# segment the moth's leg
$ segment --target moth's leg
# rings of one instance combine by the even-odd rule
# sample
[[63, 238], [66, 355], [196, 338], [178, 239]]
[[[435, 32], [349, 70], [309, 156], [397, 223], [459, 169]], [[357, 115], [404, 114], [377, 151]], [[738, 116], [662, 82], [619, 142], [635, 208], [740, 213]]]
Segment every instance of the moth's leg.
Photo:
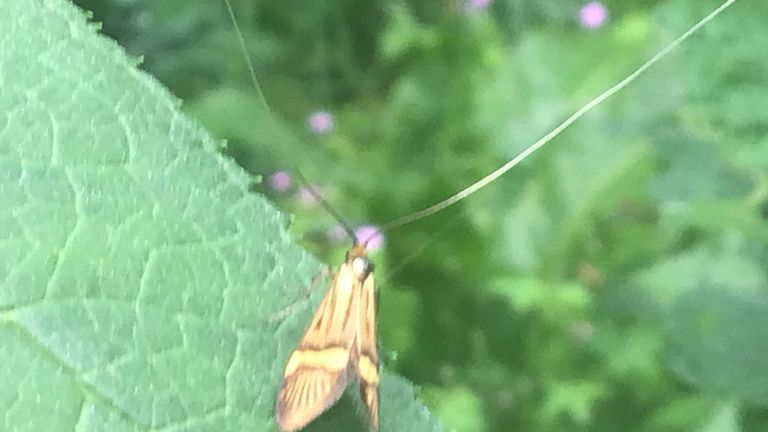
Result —
[[379, 362], [378, 366], [380, 370], [383, 364], [392, 362], [396, 361], [398, 357], [398, 352], [393, 350], [388, 350], [377, 341], [377, 347], [379, 358]]
[[303, 295], [297, 300], [281, 310], [276, 312], [269, 317], [269, 322], [275, 322], [283, 320], [294, 313], [296, 309], [310, 297], [312, 292], [317, 285], [323, 280], [331, 277], [331, 269], [327, 266], [323, 266], [320, 271], [312, 279], [308, 285]]

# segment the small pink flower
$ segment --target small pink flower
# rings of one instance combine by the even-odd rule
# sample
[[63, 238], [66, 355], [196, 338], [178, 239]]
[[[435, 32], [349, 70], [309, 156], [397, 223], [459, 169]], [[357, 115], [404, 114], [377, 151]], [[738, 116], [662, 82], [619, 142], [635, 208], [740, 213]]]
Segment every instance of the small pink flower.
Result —
[[466, 8], [471, 11], [475, 11], [477, 12], [482, 11], [488, 8], [493, 0], [468, 0], [466, 4]]
[[311, 113], [307, 121], [307, 126], [310, 131], [318, 135], [323, 135], [329, 133], [333, 128], [333, 117], [331, 113], [322, 111]]
[[269, 176], [268, 181], [269, 186], [275, 191], [282, 192], [290, 188], [292, 181], [290, 174], [284, 171], [277, 171]]
[[329, 240], [334, 244], [338, 244], [348, 240], [350, 240], [347, 233], [346, 229], [340, 225], [335, 225], [327, 230], [326, 234]]
[[359, 227], [355, 230], [355, 234], [358, 241], [366, 247], [370, 251], [375, 251], [381, 248], [384, 242], [384, 237], [377, 227], [372, 225], [364, 225]]
[[315, 185], [310, 186], [301, 186], [297, 192], [297, 197], [300, 203], [306, 207], [313, 207], [318, 204], [318, 200], [315, 194], [319, 194], [319, 187]]
[[597, 1], [592, 1], [582, 7], [579, 12], [579, 20], [582, 27], [591, 30], [598, 29], [604, 25], [608, 18], [608, 10], [603, 4]]
[[568, 329], [572, 336], [579, 341], [584, 342], [590, 340], [593, 336], [595, 332], [594, 326], [591, 322], [584, 320], [572, 322], [568, 327]]

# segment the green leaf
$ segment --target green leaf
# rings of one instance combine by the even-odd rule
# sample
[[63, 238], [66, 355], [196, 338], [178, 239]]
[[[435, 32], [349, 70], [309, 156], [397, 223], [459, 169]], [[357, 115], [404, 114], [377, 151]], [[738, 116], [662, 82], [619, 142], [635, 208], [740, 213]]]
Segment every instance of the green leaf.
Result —
[[743, 429], [739, 425], [739, 421], [740, 413], [738, 407], [732, 403], [726, 403], [721, 405], [713, 415], [711, 419], [706, 426], [700, 429], [700, 432], [739, 432]]
[[456, 387], [445, 390], [437, 387], [434, 387], [429, 389], [425, 389], [425, 398], [432, 401], [440, 415], [452, 428], [455, 432], [465, 432], [486, 430], [487, 428], [485, 417], [483, 416], [482, 404], [478, 397], [469, 389], [460, 387]]
[[764, 406], [768, 405], [768, 338], [768, 294], [761, 292], [736, 292], [719, 287], [703, 285], [698, 290], [689, 292], [674, 305], [667, 323], [667, 341], [669, 345], [671, 366], [678, 375], [697, 386], [715, 393]]
[[[4, 430], [140, 431], [153, 429], [194, 431], [215, 430], [274, 430], [273, 405], [284, 363], [324, 290], [314, 290], [310, 300], [302, 300], [305, 289], [320, 267], [318, 262], [296, 245], [285, 229], [286, 217], [248, 189], [252, 180], [233, 162], [221, 156], [215, 140], [197, 124], [178, 111], [178, 102], [152, 78], [138, 71], [116, 44], [96, 34], [82, 12], [60, 0], [34, 2], [7, 0], [0, 3], [0, 75], [4, 87], [0, 105], [0, 293], [0, 405]], [[385, 372], [382, 383], [382, 430], [440, 430], [440, 426], [415, 398], [412, 385]], [[348, 409], [356, 390], [308, 430], [366, 429], [361, 413]], [[273, 313], [297, 303], [296, 311], [283, 321], [272, 320]]]
[[564, 415], [570, 417], [576, 424], [587, 424], [594, 414], [593, 413], [600, 401], [606, 398], [608, 392], [603, 383], [587, 381], [554, 381], [547, 386], [546, 390], [548, 394], [548, 402], [541, 410], [542, 416], [550, 421], [552, 421], [559, 416]]
[[636, 279], [646, 296], [654, 299], [658, 311], [648, 313], [647, 319], [660, 320], [669, 364], [673, 371], [682, 379], [713, 394], [751, 402], [764, 407], [768, 402], [768, 294], [764, 291], [765, 279], [764, 266], [742, 242], [736, 242], [731, 238], [719, 247], [701, 248], [664, 260]]

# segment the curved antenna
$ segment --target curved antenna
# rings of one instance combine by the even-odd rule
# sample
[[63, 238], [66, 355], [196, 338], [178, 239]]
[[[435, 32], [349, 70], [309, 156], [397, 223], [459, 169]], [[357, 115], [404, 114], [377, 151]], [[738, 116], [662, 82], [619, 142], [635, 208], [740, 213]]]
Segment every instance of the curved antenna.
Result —
[[271, 113], [271, 109], [268, 103], [257, 78], [256, 72], [249, 53], [247, 47], [241, 28], [238, 23], [232, 6], [229, 0], [224, 0], [228, 15], [232, 23], [238, 42], [238, 44], [245, 60], [249, 73], [250, 79], [263, 105], [268, 113]]
[[391, 221], [383, 225], [381, 229], [382, 232], [428, 217], [455, 204], [483, 188], [503, 175], [560, 134], [573, 123], [605, 100], [624, 88], [702, 27], [733, 4], [737, 0], [727, 0], [653, 56], [633, 72], [584, 105], [550, 132], [529, 146], [516, 156], [489, 174], [460, 191], [437, 203], [415, 212]]
[[350, 238], [355, 244], [359, 243], [355, 233], [351, 228], [347, 221], [325, 200], [319, 192], [312, 187], [297, 167], [293, 169], [296, 175], [308, 191], [321, 205], [342, 227]]
[[[230, 0], [224, 0], [225, 5], [231, 22], [241, 51], [246, 63], [248, 69], [251, 82], [260, 100], [267, 112], [270, 118], [272, 112], [260, 85], [240, 26], [237, 20]], [[348, 236], [356, 243], [359, 243], [355, 234], [346, 220], [334, 209], [330, 205], [314, 187], [313, 188], [297, 167], [295, 167], [294, 172], [306, 189], [321, 205], [343, 228]]]

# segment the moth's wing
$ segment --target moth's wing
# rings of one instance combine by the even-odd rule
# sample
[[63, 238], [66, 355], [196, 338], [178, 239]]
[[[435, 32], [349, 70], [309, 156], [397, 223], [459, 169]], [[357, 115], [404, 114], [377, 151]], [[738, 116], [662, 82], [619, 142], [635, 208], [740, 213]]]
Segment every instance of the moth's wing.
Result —
[[361, 396], [367, 408], [369, 421], [371, 429], [371, 432], [379, 432], [379, 402], [378, 385], [368, 385], [361, 382], [360, 386]]
[[331, 372], [318, 368], [311, 367], [298, 371], [284, 379], [277, 404], [276, 411], [277, 424], [280, 430], [286, 432], [301, 429], [325, 411], [337, 401], [343, 393], [347, 383], [347, 374], [346, 370]]
[[327, 409], [340, 398], [347, 384], [351, 350], [355, 340], [359, 318], [361, 282], [354, 276], [348, 263], [344, 263], [334, 277], [326, 294], [298, 346], [287, 362], [282, 385], [276, 404], [276, 419], [281, 431], [293, 431], [303, 427]]
[[379, 431], [379, 399], [378, 388], [379, 378], [376, 321], [376, 300], [374, 276], [371, 272], [363, 282], [360, 294], [360, 302], [359, 327], [357, 345], [359, 355], [355, 364], [360, 383], [361, 397], [367, 408], [372, 432]]

